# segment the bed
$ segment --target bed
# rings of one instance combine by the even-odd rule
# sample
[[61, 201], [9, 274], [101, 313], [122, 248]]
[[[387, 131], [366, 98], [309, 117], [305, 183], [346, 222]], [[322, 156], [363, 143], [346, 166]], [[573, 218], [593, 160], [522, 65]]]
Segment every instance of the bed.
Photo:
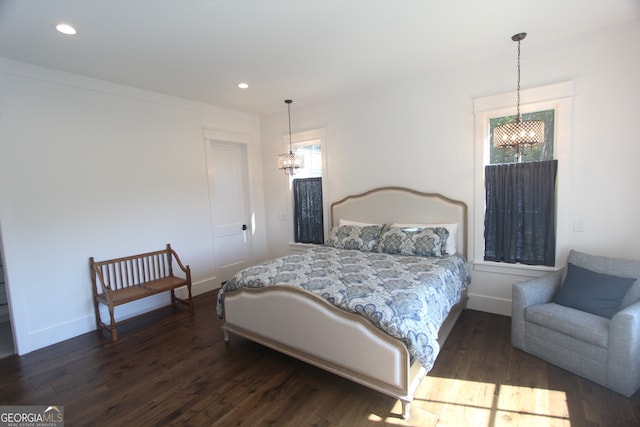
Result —
[[411, 400], [421, 380], [431, 368], [440, 349], [465, 306], [470, 278], [467, 260], [467, 204], [438, 194], [424, 193], [401, 187], [384, 187], [345, 198], [331, 205], [331, 232], [324, 246], [319, 246], [242, 270], [220, 289], [217, 304], [218, 316], [222, 318], [225, 341], [229, 341], [229, 332], [251, 340], [398, 399], [402, 402], [402, 417], [409, 418]]

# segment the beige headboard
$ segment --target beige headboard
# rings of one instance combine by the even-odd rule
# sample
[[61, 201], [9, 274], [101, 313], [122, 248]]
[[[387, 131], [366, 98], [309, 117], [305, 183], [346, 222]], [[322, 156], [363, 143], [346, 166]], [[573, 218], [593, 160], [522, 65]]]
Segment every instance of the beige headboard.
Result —
[[401, 187], [384, 187], [371, 190], [361, 194], [348, 196], [336, 202], [331, 205], [331, 222], [332, 226], [338, 225], [340, 219], [382, 224], [399, 223], [459, 223], [456, 245], [460, 254], [467, 258], [467, 206], [464, 202], [452, 199], [436, 193], [425, 193]]

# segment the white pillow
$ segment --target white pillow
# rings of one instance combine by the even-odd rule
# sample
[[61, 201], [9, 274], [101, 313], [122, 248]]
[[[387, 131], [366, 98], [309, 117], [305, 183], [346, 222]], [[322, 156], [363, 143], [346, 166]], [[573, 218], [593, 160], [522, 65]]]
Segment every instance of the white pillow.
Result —
[[441, 227], [446, 228], [449, 233], [449, 236], [446, 242], [446, 248], [445, 250], [448, 255], [454, 255], [457, 250], [456, 243], [457, 239], [458, 223], [451, 223], [429, 224], [403, 224], [395, 223], [390, 226], [397, 227], [407, 227], [426, 228]]
[[340, 219], [339, 222], [338, 226], [373, 226], [382, 225], [384, 224], [379, 224], [360, 222], [342, 219]]

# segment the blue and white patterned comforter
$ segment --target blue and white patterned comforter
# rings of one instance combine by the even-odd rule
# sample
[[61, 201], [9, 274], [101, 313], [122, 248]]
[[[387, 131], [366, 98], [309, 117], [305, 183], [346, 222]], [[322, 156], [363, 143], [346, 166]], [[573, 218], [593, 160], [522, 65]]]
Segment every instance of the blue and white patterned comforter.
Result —
[[430, 370], [440, 349], [437, 340], [437, 332], [450, 310], [461, 299], [461, 293], [471, 281], [467, 262], [460, 256], [428, 257], [389, 255], [384, 253], [366, 252], [328, 247], [317, 247], [300, 253], [273, 260], [241, 271], [218, 292], [217, 311], [219, 318], [223, 316], [222, 300], [224, 293], [243, 287], [260, 287], [278, 284], [296, 286], [320, 296], [341, 309], [362, 315], [386, 333], [403, 341], [413, 357], [417, 358], [426, 369]]

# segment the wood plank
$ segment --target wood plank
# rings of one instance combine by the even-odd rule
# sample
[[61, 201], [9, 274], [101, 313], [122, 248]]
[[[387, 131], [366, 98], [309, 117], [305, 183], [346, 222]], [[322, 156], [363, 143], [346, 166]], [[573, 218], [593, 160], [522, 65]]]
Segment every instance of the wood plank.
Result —
[[382, 425], [445, 426], [533, 426], [594, 425], [640, 426], [640, 392], [628, 399], [510, 346], [510, 318], [471, 310], [464, 312], [444, 347], [431, 373], [418, 388], [409, 420], [400, 419], [401, 406], [396, 400], [233, 335], [229, 344], [223, 341], [220, 321], [215, 316], [215, 292], [195, 297], [194, 302], [199, 308], [192, 317], [186, 310], [168, 308], [122, 326], [122, 336], [115, 343], [99, 332], [89, 333], [21, 357], [11, 356], [0, 360], [0, 404], [64, 404], [67, 425], [86, 425], [89, 420], [106, 425], [177, 425], [378, 426]]

